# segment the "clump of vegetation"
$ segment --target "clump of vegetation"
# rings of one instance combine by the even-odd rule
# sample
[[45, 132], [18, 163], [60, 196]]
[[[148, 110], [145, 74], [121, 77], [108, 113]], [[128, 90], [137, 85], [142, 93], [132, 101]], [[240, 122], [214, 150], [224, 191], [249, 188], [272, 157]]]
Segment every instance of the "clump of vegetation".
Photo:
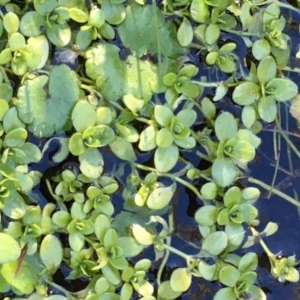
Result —
[[[270, 220], [264, 230], [259, 229], [259, 210], [255, 205], [262, 193], [253, 183], [300, 207], [297, 200], [266, 184], [250, 176], [249, 163], [254, 161], [262, 141], [259, 134], [266, 123], [274, 122], [278, 130], [274, 133], [275, 151], [277, 146], [276, 137], [281, 136], [299, 158], [299, 153], [285, 131], [281, 130], [281, 104], [292, 100], [291, 113], [300, 122], [298, 87], [283, 71], [294, 71], [289, 64], [291, 49], [290, 38], [285, 32], [287, 20], [280, 8], [298, 12], [296, 7], [274, 0], [164, 0], [160, 2], [104, 0], [93, 1], [75, 0], [31, 0], [21, 1], [0, 0], [0, 294], [7, 299], [48, 299], [127, 300], [131, 299], [156, 300], [171, 300], [188, 291], [193, 281], [201, 277], [208, 281], [219, 281], [223, 286], [214, 296], [214, 300], [267, 299], [257, 279], [258, 255], [250, 249], [242, 255], [236, 250], [249, 248], [259, 242], [270, 261], [270, 274], [282, 282], [299, 280], [297, 255], [277, 256], [267, 247], [266, 238], [277, 231], [278, 225]], [[188, 254], [173, 246], [175, 198], [181, 184], [190, 190], [200, 203], [194, 217], [201, 239], [198, 246], [188, 240], [184, 242], [197, 248], [197, 253]], [[77, 292], [70, 291], [55, 281], [54, 276], [63, 265], [68, 271], [65, 280], [86, 279], [85, 287]], [[184, 259], [185, 264], [174, 269], [168, 278], [161, 276], [171, 252]], [[54, 141], [60, 145], [47, 161], [47, 166], [56, 166], [55, 172], [40, 172]], [[238, 43], [242, 43], [251, 55], [241, 56]], [[151, 248], [155, 253], [153, 261], [145, 255], [145, 248]], [[230, 107], [222, 110], [226, 95], [231, 97]], [[229, 41], [226, 34], [242, 37], [239, 42]], [[150, 275], [154, 264], [158, 265], [155, 280]], [[207, 161], [207, 169], [198, 168], [198, 161]], [[57, 295], [49, 295], [51, 286], [56, 290]]]

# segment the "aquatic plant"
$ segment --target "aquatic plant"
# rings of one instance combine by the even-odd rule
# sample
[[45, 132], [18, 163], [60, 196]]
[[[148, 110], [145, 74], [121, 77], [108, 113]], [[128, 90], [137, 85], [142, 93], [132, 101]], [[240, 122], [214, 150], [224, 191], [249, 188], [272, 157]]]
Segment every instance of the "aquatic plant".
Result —
[[[282, 126], [282, 104], [293, 100], [290, 113], [300, 122], [298, 87], [286, 71], [300, 72], [290, 64], [291, 39], [287, 33], [288, 23], [282, 8], [298, 13], [298, 9], [289, 4], [274, 0], [164, 0], [160, 2], [104, 0], [93, 1], [75, 0], [32, 0], [20, 1], [0, 0], [0, 294], [7, 299], [33, 299], [61, 300], [65, 299], [114, 300], [122, 299], [165, 300], [175, 299], [189, 290], [192, 284], [201, 278], [223, 284], [214, 296], [215, 300], [255, 299], [262, 300], [267, 297], [259, 281], [257, 252], [245, 250], [259, 243], [270, 261], [270, 274], [282, 282], [295, 282], [299, 280], [297, 253], [282, 255], [273, 254], [264, 240], [277, 232], [278, 225], [270, 220], [263, 231], [260, 227], [260, 209], [254, 205], [262, 198], [259, 186], [299, 207], [296, 191], [293, 198], [274, 187], [279, 164], [277, 158], [274, 179], [271, 186], [250, 176], [263, 140], [260, 133], [267, 124], [274, 122], [274, 148], [277, 155], [281, 136], [299, 159], [299, 152]], [[176, 231], [175, 213], [178, 202], [186, 201], [181, 194], [183, 186], [197, 199], [198, 207], [194, 213], [194, 226], [200, 235], [196, 242], [183, 238], [185, 244], [193, 247], [196, 251], [184, 251], [171, 243]], [[65, 281], [83, 280], [84, 287], [72, 292], [54, 277], [64, 269]], [[181, 258], [181, 264], [163, 276], [171, 253]], [[241, 46], [248, 52], [246, 56], [239, 50]], [[290, 172], [294, 172], [289, 153]]]

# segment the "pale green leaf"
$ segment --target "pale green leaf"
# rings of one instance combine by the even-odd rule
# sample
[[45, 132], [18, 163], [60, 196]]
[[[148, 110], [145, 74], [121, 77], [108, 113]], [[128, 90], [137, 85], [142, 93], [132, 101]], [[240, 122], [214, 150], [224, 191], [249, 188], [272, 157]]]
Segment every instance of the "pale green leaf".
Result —
[[44, 88], [38, 80], [26, 80], [24, 84], [18, 89], [18, 97], [20, 100], [17, 106], [19, 117], [23, 122], [29, 125], [27, 128], [37, 136], [43, 137], [52, 135], [55, 131], [61, 130], [65, 124], [70, 111], [79, 96], [78, 80], [75, 72], [65, 65], [60, 66], [56, 66], [50, 71], [48, 93], [46, 92]]

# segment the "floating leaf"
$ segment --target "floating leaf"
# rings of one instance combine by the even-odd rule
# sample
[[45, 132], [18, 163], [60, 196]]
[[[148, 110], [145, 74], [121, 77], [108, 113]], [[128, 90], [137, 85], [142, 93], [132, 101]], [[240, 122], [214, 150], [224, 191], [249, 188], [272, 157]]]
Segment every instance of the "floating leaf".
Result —
[[192, 42], [193, 38], [193, 29], [191, 24], [189, 20], [185, 17], [184, 17], [182, 22], [177, 32], [177, 38], [179, 42], [179, 43], [182, 47], [186, 47]]
[[220, 141], [224, 140], [228, 140], [232, 138], [236, 135], [238, 127], [237, 126], [237, 122], [231, 113], [226, 112], [222, 112], [217, 118], [215, 122], [215, 129], [216, 135], [219, 140]]
[[228, 243], [228, 238], [226, 233], [222, 231], [218, 231], [216, 232], [210, 233], [210, 234], [206, 236], [203, 242], [202, 248], [207, 252], [210, 254], [215, 256], [220, 254], [226, 247]]
[[176, 164], [178, 160], [179, 155], [179, 151], [177, 146], [176, 146], [172, 144], [171, 145], [165, 148], [157, 148], [155, 152], [154, 159], [154, 163], [156, 168], [158, 172], [167, 172], [171, 170]]
[[192, 279], [192, 275], [188, 268], [178, 268], [177, 269], [173, 271], [170, 280], [170, 285], [172, 289], [176, 292], [184, 292], [189, 289]]
[[14, 261], [18, 259], [21, 253], [21, 249], [18, 243], [10, 236], [8, 234], [0, 233], [0, 254], [1, 252], [0, 259], [0, 264], [5, 264]]
[[87, 59], [86, 64], [86, 72], [88, 76], [96, 81], [96, 85], [106, 99], [113, 101], [121, 99], [125, 95], [130, 94], [139, 99], [143, 99], [148, 102], [151, 98], [154, 91], [156, 93], [165, 91], [165, 87], [163, 84], [163, 77], [166, 73], [169, 67], [169, 60], [165, 59], [163, 63], [158, 67], [148, 60], [142, 60], [132, 55], [128, 56], [125, 61], [121, 60], [119, 54], [120, 49], [115, 45], [104, 43], [100, 43], [88, 49], [85, 54]]
[[178, 45], [171, 36], [170, 24], [165, 23], [165, 17], [162, 11], [155, 6], [151, 5], [147, 5], [143, 7], [134, 5], [128, 5], [126, 8], [126, 17], [123, 23], [118, 28], [119, 35], [124, 46], [128, 48], [139, 57], [149, 52], [152, 54], [158, 54], [160, 53], [167, 57], [171, 57], [173, 53], [178, 51]]
[[29, 125], [28, 128], [34, 135], [41, 137], [47, 137], [51, 135], [56, 131], [61, 130], [65, 124], [71, 109], [79, 96], [78, 80], [75, 72], [65, 65], [55, 66], [51, 71], [50, 70], [48, 92], [38, 80], [39, 77], [34, 80], [26, 80], [23, 86], [19, 87], [18, 94], [19, 101], [17, 105], [18, 113], [21, 120], [25, 123]]
[[42, 261], [48, 270], [50, 270], [52, 274], [58, 269], [62, 261], [63, 255], [63, 249], [61, 244], [59, 240], [56, 236], [50, 234], [45, 236], [41, 243], [40, 250], [40, 256]]
[[80, 167], [81, 172], [86, 176], [89, 178], [97, 178], [101, 175], [103, 171], [104, 165], [103, 157], [102, 156], [98, 149], [93, 148], [89, 148], [85, 150], [83, 154], [79, 155]]
[[167, 206], [170, 202], [176, 190], [176, 183], [174, 183], [168, 187], [161, 187], [154, 190], [150, 195], [147, 200], [147, 205], [149, 209], [154, 210], [158, 210], [163, 208]]
[[109, 144], [110, 148], [115, 155], [119, 158], [123, 160], [132, 162], [136, 160], [136, 157], [132, 144], [124, 139], [117, 137], [114, 141]]
[[218, 159], [214, 161], [212, 168], [212, 175], [214, 180], [219, 186], [224, 187], [230, 185], [234, 180], [235, 179], [237, 170], [233, 162], [229, 159]]

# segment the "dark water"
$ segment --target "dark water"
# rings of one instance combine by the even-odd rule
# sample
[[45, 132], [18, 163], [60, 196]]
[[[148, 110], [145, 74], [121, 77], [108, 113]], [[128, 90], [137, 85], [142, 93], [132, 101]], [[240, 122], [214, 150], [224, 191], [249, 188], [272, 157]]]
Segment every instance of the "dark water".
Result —
[[[296, 207], [277, 196], [273, 195], [268, 199], [267, 194], [262, 191], [262, 197], [256, 202], [256, 206], [259, 210], [259, 217], [261, 224], [259, 228], [263, 229], [269, 221], [279, 223], [279, 229], [277, 233], [264, 240], [273, 253], [281, 253], [286, 256], [295, 254], [300, 260], [300, 217]], [[189, 241], [197, 245], [201, 245], [201, 239], [194, 218], [195, 211], [199, 208], [201, 203], [197, 201], [194, 195], [180, 185], [174, 201], [173, 213], [174, 212], [176, 230], [171, 244], [180, 250], [190, 254], [197, 254], [200, 250], [189, 245], [183, 241]], [[258, 244], [246, 250], [255, 252], [259, 255], [258, 284], [265, 292], [268, 300], [295, 300], [300, 299], [300, 283], [290, 283], [284, 284], [280, 283], [270, 275], [268, 259], [262, 250], [261, 246]], [[273, 147], [273, 133], [266, 130], [273, 130], [273, 125], [265, 125], [265, 129], [259, 135], [262, 140], [255, 163], [250, 164], [251, 176], [270, 185], [273, 179], [275, 161]], [[194, 278], [190, 290], [177, 299], [186, 300], [212, 300], [214, 295], [222, 286], [218, 283], [211, 283], [199, 278]], [[54, 277], [55, 282], [72, 291], [83, 289], [86, 283], [79, 281], [65, 281], [69, 269], [63, 265]], [[287, 32], [292, 38], [292, 44], [291, 62], [293, 67], [300, 67], [300, 62], [295, 58], [300, 42], [298, 29], [290, 28]], [[50, 174], [55, 171], [54, 166], [48, 156], [57, 148], [54, 142], [53, 147], [46, 153], [41, 163], [31, 166], [43, 173]], [[277, 188], [293, 197], [293, 187], [300, 196], [300, 178], [295, 175], [288, 178], [288, 185], [282, 185]], [[185, 266], [185, 262], [177, 256], [171, 254], [169, 258], [163, 277], [166, 281], [172, 269]], [[62, 50], [55, 53], [54, 64], [67, 63], [76, 67], [77, 62], [73, 52], [71, 57]], [[225, 40], [232, 39], [238, 44], [237, 53], [242, 60], [248, 54], [242, 38], [225, 34], [221, 38]], [[210, 76], [213, 81], [215, 76], [210, 74], [208, 69], [201, 63], [201, 59], [194, 51], [189, 59], [201, 68], [200, 76]], [[235, 105], [234, 107], [229, 98], [217, 104], [218, 109], [233, 111], [239, 115], [241, 109]], [[280, 158], [280, 167], [288, 170], [286, 142], [282, 139]], [[36, 190], [42, 205], [50, 199], [43, 182]], [[108, 151], [104, 153], [106, 166], [112, 166], [120, 161], [114, 159]], [[204, 168], [207, 167], [194, 154], [185, 154], [194, 164]], [[288, 114], [289, 131], [297, 131], [296, 121]], [[300, 170], [300, 159], [292, 155], [293, 166], [294, 170]], [[285, 123], [285, 114], [289, 104], [281, 104], [282, 125]], [[290, 176], [279, 170], [275, 184]], [[286, 74], [300, 85], [300, 76], [296, 73]], [[121, 208], [120, 195], [116, 195], [114, 199], [117, 209]], [[153, 259], [153, 250], [149, 249], [144, 252], [146, 257]], [[300, 138], [291, 138], [297, 148], [300, 149]], [[139, 158], [142, 163], [150, 158], [149, 153]], [[149, 276], [154, 281], [155, 268], [160, 264], [155, 264], [153, 271]], [[213, 96], [214, 90], [205, 89], [205, 93]], [[43, 145], [45, 141], [36, 140], [37, 144]], [[293, 17], [299, 21], [300, 17], [293, 13]], [[111, 172], [112, 168], [108, 168], [106, 172]], [[247, 252], [240, 250], [240, 255]], [[222, 77], [222, 74], [218, 74], [218, 78]], [[55, 294], [59, 291], [52, 290]]]

